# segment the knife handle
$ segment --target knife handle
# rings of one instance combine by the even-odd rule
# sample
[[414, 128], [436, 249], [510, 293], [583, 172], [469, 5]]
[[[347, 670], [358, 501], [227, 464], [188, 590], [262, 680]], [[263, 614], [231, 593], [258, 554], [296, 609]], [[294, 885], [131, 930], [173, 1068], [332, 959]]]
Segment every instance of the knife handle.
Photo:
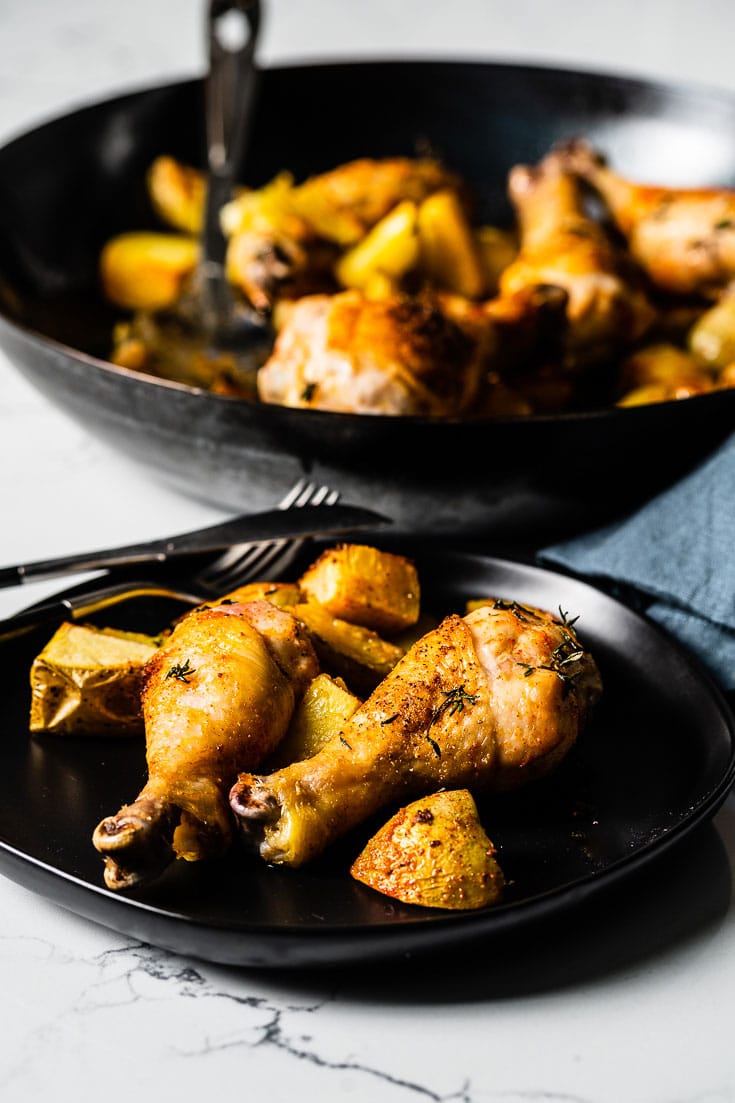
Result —
[[164, 563], [168, 557], [168, 553], [163, 551], [136, 552], [134, 548], [122, 548], [116, 553], [80, 553], [58, 558], [0, 568], [0, 588], [6, 588], [28, 582], [118, 567], [131, 567], [140, 564]]

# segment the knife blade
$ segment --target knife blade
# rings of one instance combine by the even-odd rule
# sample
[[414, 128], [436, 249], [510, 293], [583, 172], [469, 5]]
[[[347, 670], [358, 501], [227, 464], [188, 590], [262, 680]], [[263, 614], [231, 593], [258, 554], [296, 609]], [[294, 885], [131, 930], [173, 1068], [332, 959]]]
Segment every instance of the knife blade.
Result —
[[147, 542], [41, 560], [0, 568], [0, 589], [31, 581], [89, 571], [166, 563], [185, 555], [215, 553], [242, 543], [258, 543], [344, 533], [383, 526], [392, 523], [390, 519], [375, 511], [345, 503], [333, 505], [309, 505], [293, 509], [277, 509], [244, 515], [201, 529]]

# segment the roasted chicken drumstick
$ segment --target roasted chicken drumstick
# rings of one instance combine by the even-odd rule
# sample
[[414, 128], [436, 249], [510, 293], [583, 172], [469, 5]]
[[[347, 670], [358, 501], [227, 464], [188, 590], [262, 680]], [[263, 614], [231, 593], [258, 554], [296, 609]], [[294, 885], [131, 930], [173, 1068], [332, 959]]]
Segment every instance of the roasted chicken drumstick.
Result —
[[570, 749], [602, 687], [594, 660], [583, 650], [570, 623], [513, 602], [499, 601], [480, 607], [463, 618], [453, 614], [417, 643], [344, 726], [313, 758], [288, 766], [267, 777], [242, 773], [231, 791], [231, 803], [244, 835], [268, 862], [298, 866], [315, 856], [333, 840], [386, 804], [443, 788], [506, 789], [548, 771]]
[[632, 254], [656, 285], [670, 292], [715, 297], [735, 276], [735, 190], [710, 188], [677, 189], [633, 183], [607, 168], [603, 158], [584, 142], [576, 141], [567, 144], [558, 154], [565, 167], [592, 186], [602, 197], [618, 227], [626, 238]]
[[500, 296], [509, 296], [528, 288], [549, 285], [562, 288], [567, 294], [568, 347], [570, 360], [585, 359], [601, 350], [637, 339], [653, 321], [653, 312], [642, 292], [622, 270], [619, 256], [601, 226], [586, 215], [578, 183], [565, 169], [563, 161], [552, 152], [537, 167], [518, 165], [510, 172], [508, 188], [519, 219], [521, 246], [519, 255], [500, 276]]
[[298, 698], [319, 668], [312, 646], [293, 617], [263, 600], [244, 604], [233, 603], [192, 611], [176, 626], [168, 643], [147, 663], [143, 700], [149, 779], [136, 800], [99, 824], [93, 835], [94, 845], [105, 858], [105, 883], [112, 889], [128, 888], [157, 875], [175, 857], [195, 860], [222, 852], [230, 842], [232, 820], [226, 796], [238, 769], [253, 768], [283, 737]]

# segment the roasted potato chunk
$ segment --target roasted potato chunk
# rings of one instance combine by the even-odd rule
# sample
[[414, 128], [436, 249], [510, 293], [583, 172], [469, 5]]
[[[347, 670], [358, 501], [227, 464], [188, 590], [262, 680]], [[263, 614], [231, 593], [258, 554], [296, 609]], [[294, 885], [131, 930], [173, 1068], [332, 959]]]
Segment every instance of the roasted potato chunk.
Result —
[[334, 679], [323, 672], [311, 682], [295, 712], [287, 733], [268, 762], [269, 771], [312, 757], [333, 737], [337, 735], [362, 702], [360, 698], [350, 693], [342, 679]]
[[364, 545], [342, 544], [323, 553], [299, 580], [299, 586], [308, 599], [319, 603], [333, 615], [351, 623], [385, 633], [399, 632], [415, 624], [419, 618], [420, 586], [415, 566], [408, 558]]
[[156, 651], [157, 641], [144, 635], [65, 623], [57, 631], [33, 663], [31, 669], [31, 702], [30, 731], [70, 735], [138, 735], [144, 732], [140, 700], [143, 666]]
[[283, 172], [274, 177], [269, 183], [257, 190], [241, 190], [239, 194], [222, 208], [220, 219], [223, 231], [228, 238], [243, 233], [268, 234], [277, 233], [298, 240], [312, 236], [311, 230], [295, 209], [293, 200], [294, 182], [291, 173]]
[[133, 310], [158, 310], [172, 306], [180, 296], [184, 282], [197, 264], [198, 248], [196, 241], [186, 237], [170, 234], [147, 232], [133, 232], [122, 234], [110, 240], [103, 249], [100, 261], [100, 274], [106, 296], [116, 305]]
[[716, 370], [726, 368], [735, 358], [735, 285], [731, 285], [716, 304], [700, 316], [690, 331], [688, 341], [690, 351], [703, 363]]
[[418, 209], [414, 202], [406, 200], [397, 205], [394, 209], [372, 228], [360, 242], [341, 256], [335, 267], [336, 276], [343, 287], [364, 290], [369, 287], [378, 274], [392, 281], [398, 280], [415, 266], [419, 257], [419, 240], [417, 234], [417, 221]]
[[201, 232], [206, 192], [206, 181], [204, 175], [195, 169], [180, 163], [170, 156], [160, 156], [154, 160], [148, 172], [147, 181], [149, 193], [154, 209], [161, 219], [177, 229], [196, 236]]
[[711, 373], [692, 355], [670, 343], [663, 342], [645, 346], [626, 358], [621, 367], [620, 376], [621, 389], [626, 391], [655, 384], [669, 388], [684, 387], [691, 384], [695, 389], [711, 382]]
[[335, 675], [344, 678], [350, 688], [360, 694], [369, 693], [393, 668], [405, 652], [402, 648], [383, 639], [372, 630], [335, 617], [328, 609], [314, 602], [308, 602], [288, 607], [288, 611], [302, 623], [307, 630], [322, 665]]
[[418, 212], [418, 233], [422, 271], [434, 285], [456, 294], [472, 299], [479, 299], [486, 291], [486, 278], [481, 256], [472, 231], [457, 194], [450, 190], [442, 190], [423, 201]]
[[516, 259], [518, 253], [518, 246], [517, 241], [513, 234], [493, 226], [481, 226], [475, 232], [475, 239], [485, 277], [485, 293], [489, 295], [497, 295], [501, 273]]
[[219, 603], [230, 601], [242, 603], [260, 600], [265, 600], [279, 607], [289, 607], [303, 601], [303, 595], [298, 584], [290, 583], [264, 582], [253, 582], [238, 588], [219, 599]]
[[474, 800], [468, 790], [440, 791], [416, 801], [399, 811], [371, 839], [351, 867], [351, 874], [355, 879], [384, 894], [407, 903], [455, 910], [480, 908], [496, 902], [502, 893], [505, 878], [495, 857], [495, 848], [481, 825]]

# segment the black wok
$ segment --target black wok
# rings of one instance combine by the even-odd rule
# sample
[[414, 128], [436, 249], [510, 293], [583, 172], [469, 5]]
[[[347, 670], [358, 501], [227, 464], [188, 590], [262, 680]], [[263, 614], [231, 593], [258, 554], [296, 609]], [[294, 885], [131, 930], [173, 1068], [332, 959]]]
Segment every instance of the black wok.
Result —
[[[97, 258], [102, 243], [117, 231], [154, 225], [143, 186], [146, 167], [162, 152], [202, 164], [202, 88], [194, 81], [129, 94], [67, 115], [13, 141], [0, 152], [0, 348], [45, 395], [94, 433], [188, 494], [237, 509], [270, 505], [304, 472], [335, 486], [346, 496], [393, 514], [402, 529], [464, 536], [493, 534], [495, 543], [547, 540], [613, 518], [673, 481], [718, 444], [735, 424], [735, 390], [646, 407], [444, 424], [427, 419], [356, 416], [262, 406], [120, 369], [104, 362], [114, 316], [97, 292]], [[735, 95], [592, 74], [487, 63], [391, 62], [317, 65], [266, 70], [244, 179], [256, 186], [286, 167], [299, 178], [353, 157], [408, 154], [430, 147], [468, 180], [487, 222], [510, 222], [504, 179], [511, 164], [538, 159], [557, 139], [585, 134], [630, 175], [673, 184], [735, 184]]]

